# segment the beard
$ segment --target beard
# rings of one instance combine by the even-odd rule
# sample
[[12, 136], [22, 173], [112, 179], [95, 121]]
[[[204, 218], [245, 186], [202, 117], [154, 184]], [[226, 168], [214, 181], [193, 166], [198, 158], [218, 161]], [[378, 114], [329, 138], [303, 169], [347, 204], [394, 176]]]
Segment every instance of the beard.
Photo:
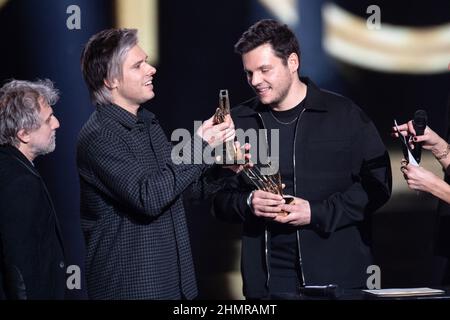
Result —
[[[288, 95], [291, 87], [291, 83], [287, 83], [277, 87], [276, 92], [273, 86], [269, 86], [271, 87], [271, 91], [272, 97], [270, 97], [264, 98], [260, 96], [259, 98], [263, 103], [264, 104], [274, 106], [276, 107], [284, 101]], [[258, 92], [254, 89], [256, 93]]]
[[48, 144], [44, 145], [36, 145], [34, 148], [35, 152], [34, 153], [36, 157], [40, 155], [44, 155], [50, 153], [54, 151], [56, 146], [56, 137], [57, 136], [53, 135], [50, 140]]
[[269, 102], [270, 105], [277, 106], [281, 104], [286, 98], [288, 95], [289, 91], [289, 87], [285, 87], [287, 88], [283, 88], [273, 97], [272, 101]]

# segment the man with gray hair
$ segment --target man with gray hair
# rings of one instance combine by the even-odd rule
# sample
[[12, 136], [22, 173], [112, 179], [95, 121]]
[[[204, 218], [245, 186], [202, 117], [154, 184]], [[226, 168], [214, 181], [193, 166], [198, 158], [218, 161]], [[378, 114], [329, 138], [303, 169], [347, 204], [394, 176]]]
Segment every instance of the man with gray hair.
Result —
[[64, 299], [65, 278], [64, 251], [57, 217], [50, 196], [43, 180], [33, 163], [35, 157], [55, 151], [55, 131], [60, 125], [53, 113], [52, 106], [58, 101], [58, 92], [50, 80], [39, 80], [35, 82], [12, 80], [4, 85], [0, 90], [0, 299]]

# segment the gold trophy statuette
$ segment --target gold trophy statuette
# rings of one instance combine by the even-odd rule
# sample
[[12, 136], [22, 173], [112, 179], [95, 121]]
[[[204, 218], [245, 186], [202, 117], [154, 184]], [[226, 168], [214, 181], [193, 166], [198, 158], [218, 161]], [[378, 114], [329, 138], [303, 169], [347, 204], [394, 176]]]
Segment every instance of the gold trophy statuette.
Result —
[[[247, 177], [255, 186], [257, 189], [281, 195], [288, 204], [292, 203], [294, 199], [292, 196], [283, 196], [282, 191], [281, 175], [279, 171], [273, 174], [263, 174], [260, 168], [256, 166], [244, 167], [243, 172]], [[219, 107], [216, 111], [213, 120], [214, 124], [224, 123], [226, 115], [230, 114], [230, 106], [228, 90], [220, 90], [219, 95]], [[244, 160], [244, 156], [241, 150], [236, 148], [233, 141], [229, 141], [225, 143], [225, 164], [235, 164]], [[286, 216], [289, 213], [282, 211], [280, 215]], [[265, 169], [272, 172], [270, 164]]]
[[[214, 125], [219, 124], [224, 122], [226, 116], [230, 114], [230, 106], [228, 90], [220, 90], [219, 95], [219, 106], [216, 111], [213, 119]], [[244, 156], [241, 150], [236, 148], [233, 141], [226, 141], [225, 144], [225, 152], [224, 164], [236, 164], [239, 160], [241, 163], [244, 159]]]

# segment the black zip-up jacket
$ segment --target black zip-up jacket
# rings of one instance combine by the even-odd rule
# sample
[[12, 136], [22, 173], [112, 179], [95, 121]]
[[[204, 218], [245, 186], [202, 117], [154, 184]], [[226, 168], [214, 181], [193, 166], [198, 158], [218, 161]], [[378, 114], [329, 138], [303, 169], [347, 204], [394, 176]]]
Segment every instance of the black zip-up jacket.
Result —
[[[320, 89], [307, 78], [301, 78], [308, 88], [305, 103], [305, 110], [297, 121], [293, 150], [294, 182], [294, 195], [309, 201], [311, 209], [311, 224], [298, 228], [297, 235], [301, 280], [307, 285], [337, 284], [344, 288], [365, 287], [367, 276], [367, 267], [372, 264], [371, 243], [371, 214], [390, 199], [392, 180], [389, 156], [383, 143], [374, 125], [361, 109], [348, 99], [339, 95]], [[252, 214], [246, 202], [247, 198], [253, 187], [240, 175], [229, 180], [228, 186], [216, 195], [213, 202], [213, 212], [218, 218], [226, 221], [243, 223], [241, 268], [244, 286], [244, 295], [248, 298], [259, 298], [267, 296], [267, 290], [270, 279], [270, 237], [265, 221]], [[244, 130], [266, 128], [260, 114], [269, 108], [260, 103], [258, 99], [254, 98], [232, 109], [232, 117], [236, 127]], [[264, 147], [264, 143], [258, 141], [258, 148]]]

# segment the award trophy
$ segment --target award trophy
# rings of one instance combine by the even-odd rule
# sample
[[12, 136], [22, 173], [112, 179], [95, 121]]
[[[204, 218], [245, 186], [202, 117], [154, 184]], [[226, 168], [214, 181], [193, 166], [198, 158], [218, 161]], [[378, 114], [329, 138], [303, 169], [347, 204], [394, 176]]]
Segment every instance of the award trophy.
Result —
[[[228, 90], [220, 90], [219, 95], [219, 108], [217, 108], [216, 112], [213, 119], [213, 124], [219, 124], [224, 122], [226, 115], [230, 114], [230, 104], [229, 99]], [[234, 144], [234, 141], [226, 141], [225, 144], [224, 157], [221, 158], [224, 159], [224, 164], [235, 164], [239, 162], [243, 163], [244, 157], [240, 149], [237, 149]]]
[[[283, 195], [282, 190], [281, 174], [278, 170], [274, 170], [270, 164], [260, 167], [256, 166], [248, 167], [244, 167], [243, 172], [248, 179], [253, 183], [258, 190], [266, 191], [283, 196], [286, 204], [290, 204], [295, 199], [291, 196], [287, 196]], [[213, 122], [217, 124], [224, 122], [226, 115], [230, 114], [230, 106], [228, 90], [220, 90], [219, 95], [219, 107], [216, 111]], [[225, 154], [226, 164], [235, 164], [244, 160], [244, 157], [240, 149], [235, 148], [234, 141], [225, 142]], [[282, 211], [280, 214], [285, 216], [289, 213]]]
[[[263, 174], [262, 170], [259, 167], [255, 166], [250, 168], [245, 168], [243, 171], [249, 180], [255, 185], [257, 189], [275, 194], [281, 195], [285, 201], [286, 204], [293, 204], [294, 197], [286, 195], [283, 195], [282, 190], [283, 188], [281, 180], [281, 175], [279, 170], [272, 174]], [[285, 211], [280, 211], [280, 215], [285, 216], [289, 213]], [[268, 165], [265, 169], [270, 172], [271, 171], [275, 171]]]

